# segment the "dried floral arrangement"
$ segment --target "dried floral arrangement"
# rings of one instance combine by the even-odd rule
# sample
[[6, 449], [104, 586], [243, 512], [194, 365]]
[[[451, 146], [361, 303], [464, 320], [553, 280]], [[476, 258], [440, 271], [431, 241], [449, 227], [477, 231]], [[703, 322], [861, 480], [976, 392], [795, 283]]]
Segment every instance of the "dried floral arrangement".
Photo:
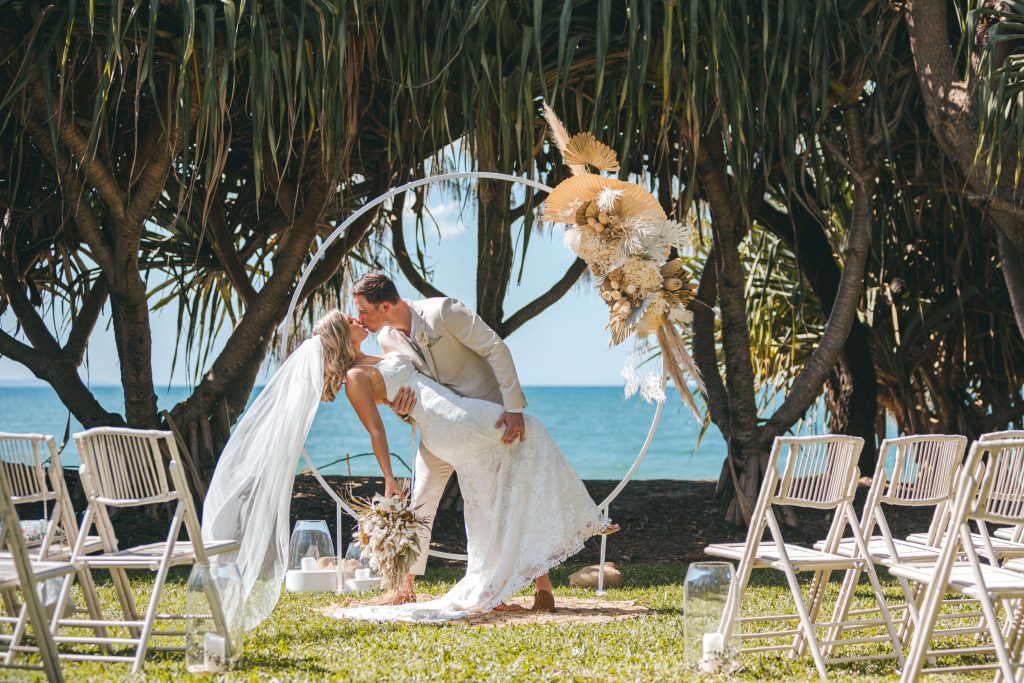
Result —
[[680, 258], [669, 258], [689, 244], [690, 234], [689, 226], [668, 218], [656, 198], [642, 186], [600, 174], [620, 170], [616, 152], [586, 131], [570, 136], [552, 109], [545, 104], [544, 109], [552, 141], [561, 152], [573, 175], [557, 185], [545, 200], [543, 220], [566, 224], [565, 242], [573, 252], [588, 264], [604, 301], [609, 305], [610, 344], [619, 344], [633, 334], [640, 340], [653, 336], [661, 348], [666, 368], [684, 401], [698, 414], [697, 407], [685, 381], [687, 375], [695, 380], [700, 390], [704, 389], [698, 370], [687, 352], [679, 329], [687, 330], [693, 316], [687, 306], [694, 298], [696, 286]]
[[368, 563], [372, 571], [382, 579], [382, 587], [386, 590], [396, 590], [406, 576], [419, 555], [418, 532], [427, 525], [411, 506], [411, 498], [406, 491], [403, 495], [384, 496], [376, 493], [371, 499], [347, 495], [347, 502], [357, 515], [357, 526], [352, 538], [362, 546], [362, 556]]

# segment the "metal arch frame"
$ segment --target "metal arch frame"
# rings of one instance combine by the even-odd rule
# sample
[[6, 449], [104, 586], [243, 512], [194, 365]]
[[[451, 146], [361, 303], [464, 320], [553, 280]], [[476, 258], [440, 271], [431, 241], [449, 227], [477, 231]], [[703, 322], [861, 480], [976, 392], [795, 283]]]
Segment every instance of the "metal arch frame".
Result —
[[[430, 176], [409, 182], [394, 188], [362, 206], [334, 229], [321, 244], [305, 268], [296, 286], [282, 325], [279, 352], [283, 358], [287, 353], [287, 346], [294, 310], [305, 285], [312, 273], [313, 268], [323, 257], [328, 247], [346, 232], [349, 226], [367, 212], [393, 197], [418, 187], [445, 181], [471, 178], [501, 180], [534, 188], [549, 194], [554, 188], [530, 179], [503, 173], [480, 171], [468, 171]], [[310, 470], [319, 483], [336, 504], [337, 566], [339, 592], [343, 584], [343, 564], [341, 556], [342, 540], [342, 516], [344, 512], [355, 519], [356, 513], [329, 485], [311, 459], [307, 451], [303, 448], [303, 456]], [[663, 412], [665, 398], [659, 398], [652, 423], [645, 441], [632, 465], [617, 486], [598, 506], [603, 515], [607, 515], [611, 504], [632, 478], [647, 454], [656, 432]], [[607, 536], [602, 536], [597, 594], [604, 594], [604, 582]], [[430, 550], [430, 556], [459, 561], [467, 561], [467, 555]], [[667, 381], [663, 360], [662, 375], [662, 385], [666, 387]]]

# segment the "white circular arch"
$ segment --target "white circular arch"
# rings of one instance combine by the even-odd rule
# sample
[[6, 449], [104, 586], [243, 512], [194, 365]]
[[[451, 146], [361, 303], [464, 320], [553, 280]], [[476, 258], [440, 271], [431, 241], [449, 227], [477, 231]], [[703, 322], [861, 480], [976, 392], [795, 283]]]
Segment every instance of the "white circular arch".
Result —
[[[415, 188], [440, 182], [467, 178], [501, 180], [534, 188], [549, 194], [554, 188], [534, 180], [504, 173], [481, 171], [468, 171], [428, 176], [393, 188], [362, 206], [334, 229], [321, 244], [304, 270], [296, 286], [282, 325], [279, 352], [282, 358], [287, 355], [288, 336], [290, 332], [293, 313], [303, 289], [315, 266], [323, 256], [329, 246], [345, 233], [349, 226], [366, 213], [391, 198]], [[617, 486], [598, 506], [606, 515], [610, 504], [621, 492], [634, 475], [648, 452], [661, 418], [665, 399], [661, 398], [657, 402], [654, 416], [646, 439], [632, 465]], [[354, 517], [356, 513], [328, 484], [305, 450], [303, 455], [309, 468], [323, 488], [336, 503], [337, 552], [341, 555], [342, 539], [342, 512]], [[607, 536], [602, 536], [598, 593], [603, 592], [604, 566]], [[429, 555], [445, 559], [466, 561], [467, 555], [430, 550]], [[339, 588], [343, 563], [338, 561]], [[664, 366], [662, 372], [662, 383], [665, 384], [666, 376]]]

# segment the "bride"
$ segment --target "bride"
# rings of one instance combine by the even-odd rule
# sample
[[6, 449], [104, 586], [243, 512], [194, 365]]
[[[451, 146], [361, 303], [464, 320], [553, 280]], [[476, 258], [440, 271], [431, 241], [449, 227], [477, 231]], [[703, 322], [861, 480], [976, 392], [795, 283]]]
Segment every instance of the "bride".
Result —
[[466, 575], [444, 597], [426, 602], [342, 609], [334, 615], [340, 618], [428, 622], [452, 620], [495, 608], [507, 597], [581, 549], [587, 538], [618, 529], [604, 517], [543, 425], [528, 415], [525, 441], [507, 446], [495, 425], [503, 410], [501, 405], [461, 396], [417, 371], [410, 360], [401, 355], [368, 356], [360, 348], [368, 333], [353, 319], [334, 309], [317, 322], [310, 337], [287, 359], [243, 417], [222, 454], [204, 504], [203, 538], [237, 538], [241, 545], [237, 559], [244, 586], [242, 593], [247, 628], [252, 628], [273, 611], [287, 559], [288, 507], [296, 464], [319, 400], [333, 401], [342, 388], [369, 435], [384, 477], [386, 496], [399, 490], [391, 468], [388, 443], [378, 406], [391, 402], [400, 388], [410, 386], [416, 398], [412, 416], [421, 431], [421, 442], [456, 470], [464, 501], [468, 562]]

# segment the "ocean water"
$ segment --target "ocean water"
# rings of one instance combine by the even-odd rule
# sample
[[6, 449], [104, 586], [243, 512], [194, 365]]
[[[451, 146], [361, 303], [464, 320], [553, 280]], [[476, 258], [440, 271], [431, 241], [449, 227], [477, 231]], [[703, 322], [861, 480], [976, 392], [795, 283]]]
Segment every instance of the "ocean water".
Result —
[[[628, 471], [646, 438], [656, 409], [638, 397], [626, 400], [620, 387], [525, 387], [529, 414], [542, 420], [580, 476], [585, 479], [619, 479]], [[634, 478], [700, 480], [718, 478], [726, 447], [719, 431], [712, 425], [700, 440], [700, 424], [674, 393], [670, 393], [655, 439]], [[347, 401], [343, 400], [321, 405], [305, 445], [313, 461], [327, 474], [379, 475], [379, 468], [371, 452], [370, 440]], [[52, 390], [46, 387], [0, 387], [0, 432], [38, 432], [54, 435], [59, 446], [67, 425], [68, 413]], [[386, 409], [382, 410], [396, 476], [408, 476], [409, 470], [401, 461], [411, 464], [410, 428]], [[123, 412], [123, 400], [120, 387], [96, 387], [93, 392], [105, 409]], [[174, 387], [159, 392], [159, 409], [168, 409], [188, 396], [189, 388]], [[77, 466], [78, 458], [72, 439], [60, 456], [64, 466]], [[71, 432], [80, 431], [82, 425], [71, 419]]]

